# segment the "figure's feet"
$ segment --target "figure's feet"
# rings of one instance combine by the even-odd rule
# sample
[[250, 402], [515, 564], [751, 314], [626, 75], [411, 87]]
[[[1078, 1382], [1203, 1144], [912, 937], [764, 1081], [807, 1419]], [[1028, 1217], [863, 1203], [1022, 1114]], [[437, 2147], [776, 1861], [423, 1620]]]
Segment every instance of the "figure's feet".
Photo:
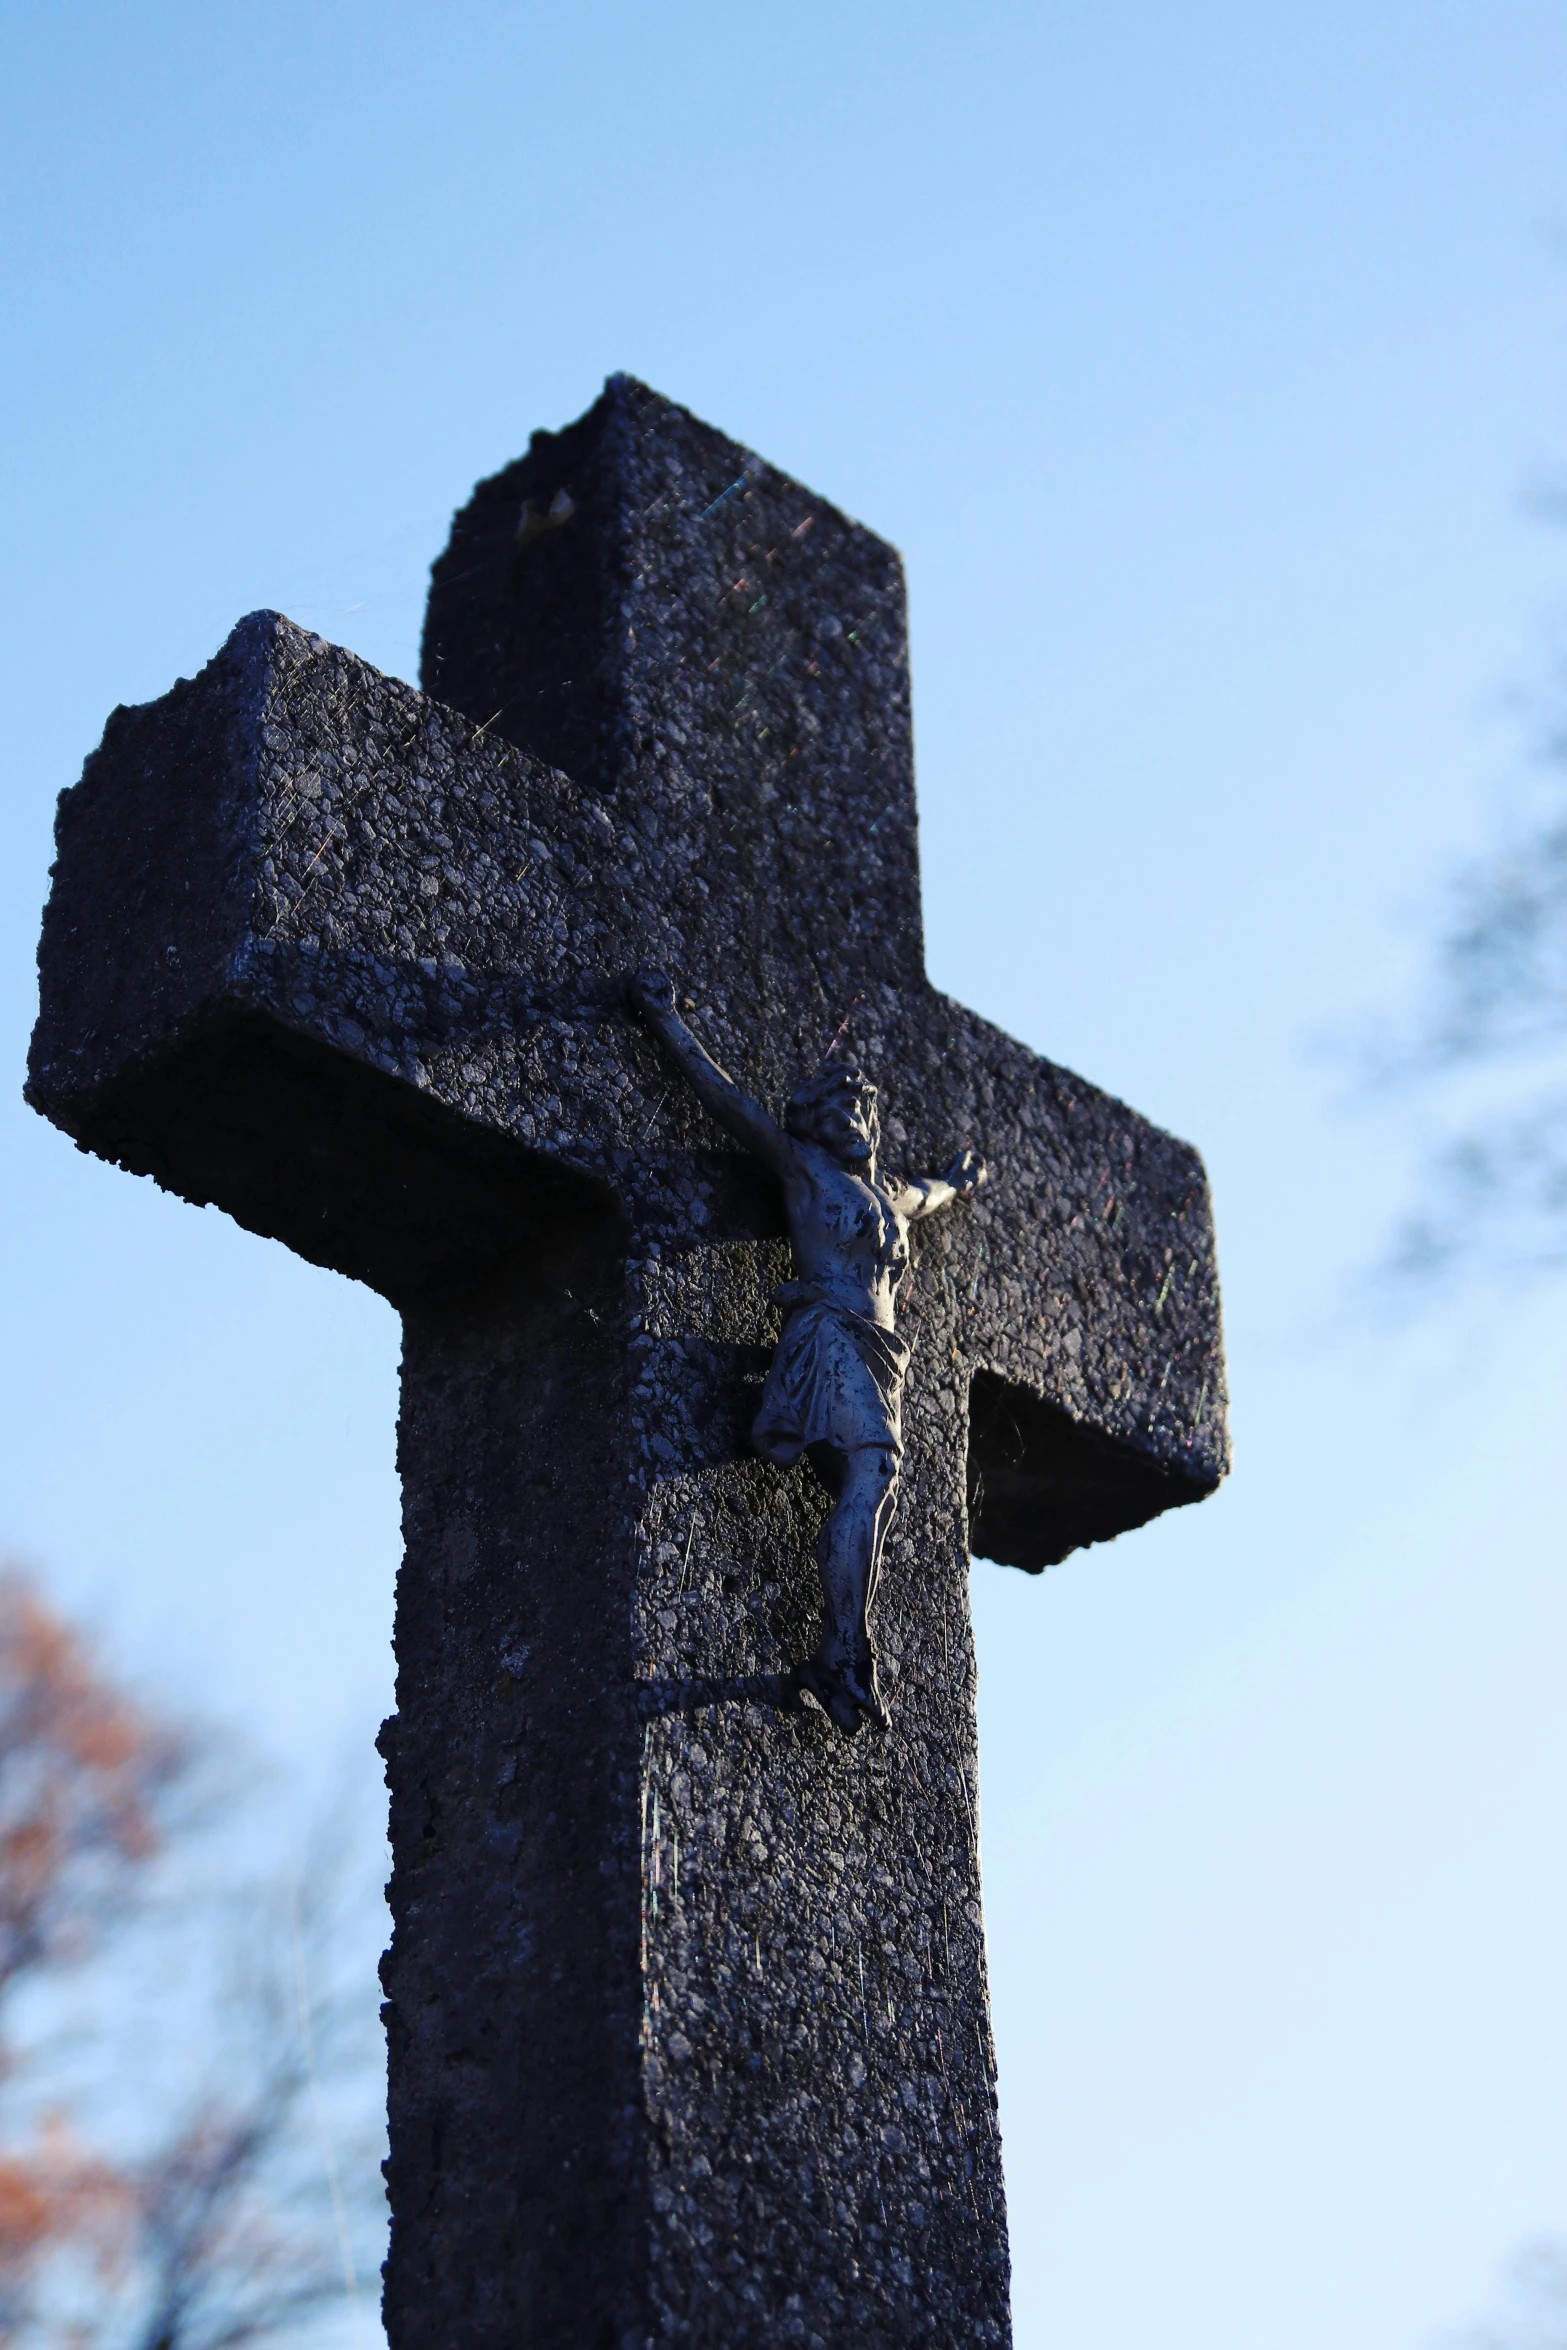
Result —
[[867, 1656], [861, 1663], [839, 1670], [840, 1684], [859, 1709], [862, 1716], [874, 1726], [884, 1730], [890, 1726], [890, 1717], [879, 1687], [874, 1658]]
[[854, 1699], [841, 1684], [839, 1675], [819, 1658], [813, 1658], [796, 1666], [794, 1678], [798, 1689], [809, 1694], [823, 1712], [848, 1735], [855, 1735], [862, 1724], [860, 1710]]
[[796, 1668], [796, 1681], [846, 1734], [855, 1735], [866, 1721], [883, 1730], [889, 1726], [889, 1716], [878, 1686], [873, 1659], [858, 1667], [834, 1662], [819, 1654]]

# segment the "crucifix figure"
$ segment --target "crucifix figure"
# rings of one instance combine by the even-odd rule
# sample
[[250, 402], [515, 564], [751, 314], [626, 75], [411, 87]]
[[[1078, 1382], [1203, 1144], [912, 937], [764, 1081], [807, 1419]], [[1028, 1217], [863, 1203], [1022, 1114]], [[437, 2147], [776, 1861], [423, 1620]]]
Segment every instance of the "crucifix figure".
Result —
[[819, 1649], [798, 1671], [799, 1681], [843, 1730], [854, 1733], [865, 1720], [885, 1729], [889, 1720], [876, 1669], [870, 1619], [881, 1555], [895, 1504], [902, 1451], [901, 1398], [910, 1350], [895, 1332], [894, 1303], [910, 1263], [909, 1227], [974, 1192], [989, 1173], [976, 1151], [964, 1149], [943, 1177], [914, 1178], [892, 1188], [878, 1177], [876, 1089], [858, 1068], [829, 1060], [789, 1100], [782, 1126], [737, 1087], [708, 1055], [676, 1011], [673, 983], [660, 972], [641, 972], [627, 993], [716, 1122], [774, 1173], [781, 1184], [797, 1277], [773, 1292], [788, 1317], [751, 1435], [758, 1454], [785, 1470], [806, 1455], [834, 1500], [816, 1546], [826, 1615]]
[[[117, 711], [60, 810], [28, 1098], [78, 1144], [388, 1296], [403, 1318], [396, 1710], [380, 1734], [391, 1797], [387, 2330], [395, 2350], [940, 2350], [1008, 2342], [1008, 2252], [979, 1875], [971, 1555], [1032, 1573], [1211, 1492], [1227, 1468], [1221, 1338], [1207, 1183], [1192, 1149], [939, 993], [924, 976], [902, 574], [895, 551], [795, 481], [641, 385], [617, 376], [586, 415], [477, 487], [434, 570], [419, 692], [269, 612], [244, 619], [203, 671], [151, 704]], [[835, 1069], [777, 1127], [741, 1122], [656, 989], [626, 1001], [631, 971], [678, 973], [709, 1048], [750, 1102], [785, 1101], [830, 1034], [874, 1081], [887, 1164], [920, 1169], [973, 1149], [913, 1205], [969, 1190], [962, 1213], [919, 1216], [871, 1177], [865, 1097]], [[842, 1736], [881, 1708], [863, 1632], [872, 1577], [889, 1728]], [[837, 1515], [817, 1478], [776, 1468], [799, 1445], [844, 1479]], [[833, 1719], [798, 1699], [802, 1656]]]

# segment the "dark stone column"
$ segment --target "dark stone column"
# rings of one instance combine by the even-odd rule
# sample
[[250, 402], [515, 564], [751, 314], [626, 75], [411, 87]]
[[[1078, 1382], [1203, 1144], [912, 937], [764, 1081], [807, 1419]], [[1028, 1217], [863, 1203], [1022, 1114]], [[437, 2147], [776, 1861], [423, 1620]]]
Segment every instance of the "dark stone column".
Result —
[[[812, 1551], [827, 1500], [805, 1467], [785, 1480], [743, 1452], [744, 1427], [776, 1323], [765, 1294], [787, 1255], [775, 1237], [741, 1230], [711, 1163], [671, 1153], [630, 1242], [589, 1204], [521, 1269], [407, 1307], [401, 1457], [408, 1538], [398, 1608], [399, 1714], [384, 1735], [393, 1799], [395, 1941], [387, 1961], [394, 2223], [386, 2312], [394, 2350], [461, 2345], [906, 2344], [1005, 2341], [1007, 2262], [980, 1919], [960, 1368], [911, 1398], [908, 1463], [877, 1610], [896, 1705], [894, 1734], [848, 1741], [788, 1697], [786, 1668], [815, 1643], [819, 1605]], [[936, 1315], [921, 1330], [933, 1360], [950, 1338]], [[693, 1205], [715, 1230], [692, 1239]]]

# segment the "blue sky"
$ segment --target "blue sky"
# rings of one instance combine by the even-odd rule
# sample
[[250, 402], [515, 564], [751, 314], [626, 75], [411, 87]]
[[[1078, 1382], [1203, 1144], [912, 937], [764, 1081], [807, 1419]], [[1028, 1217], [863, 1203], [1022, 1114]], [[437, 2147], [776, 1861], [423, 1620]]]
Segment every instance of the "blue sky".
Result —
[[134, 1667], [238, 1720], [306, 1779], [384, 1711], [398, 1514], [392, 1461], [396, 1328], [381, 1302], [75, 1153], [18, 1104], [52, 807], [118, 701], [149, 698], [205, 661], [240, 613], [267, 603], [412, 677], [427, 567], [467, 489], [627, 367], [763, 452], [902, 546], [910, 573], [930, 969], [940, 985], [1201, 1144], [1215, 1183], [1235, 1396], [1237, 1475], [1218, 1500], [1034, 1581], [979, 1566], [987, 1887], [1023, 2350], [1413, 2350], [1477, 2303], [1516, 2240], [1567, 2223], [1562, 1532], [1556, 1459], [1566, 1383], [1560, 1291], [1454, 1300], [1400, 1332], [1345, 1303], [1408, 1196], [1425, 1131], [1418, 1103], [1354, 1106], [1321, 1038], [1407, 999], [1440, 887], [1528, 750], [1520, 707], [1567, 630], [1567, 549], [1528, 502], [1567, 462], [1567, 18], [1526, 0], [1066, 6], [517, 4], [7, 5], [0, 11], [0, 183], [4, 186], [6, 751], [0, 773], [0, 1144], [7, 1222], [0, 1540], [37, 1559]]

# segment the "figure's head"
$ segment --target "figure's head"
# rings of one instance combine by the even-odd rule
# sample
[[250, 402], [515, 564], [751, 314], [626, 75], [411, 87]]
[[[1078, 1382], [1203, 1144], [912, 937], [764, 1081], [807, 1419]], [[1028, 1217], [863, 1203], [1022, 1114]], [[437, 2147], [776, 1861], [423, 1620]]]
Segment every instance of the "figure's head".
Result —
[[817, 1144], [846, 1166], [856, 1167], [874, 1162], [880, 1143], [876, 1086], [854, 1065], [828, 1062], [790, 1097], [784, 1115], [788, 1132]]

